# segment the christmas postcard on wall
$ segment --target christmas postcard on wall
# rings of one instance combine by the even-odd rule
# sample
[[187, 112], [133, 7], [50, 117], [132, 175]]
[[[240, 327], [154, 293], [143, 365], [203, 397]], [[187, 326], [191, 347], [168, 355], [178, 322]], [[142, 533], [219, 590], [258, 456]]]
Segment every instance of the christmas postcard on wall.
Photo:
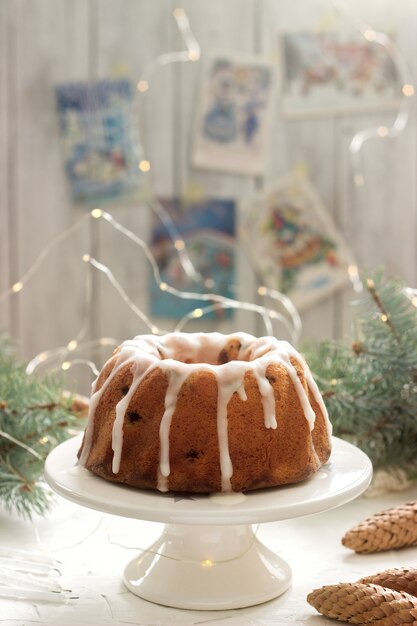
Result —
[[[160, 200], [166, 219], [161, 220], [155, 215], [151, 238], [151, 250], [158, 265], [162, 281], [181, 291], [197, 293], [211, 293], [234, 298], [235, 270], [235, 204], [234, 200], [208, 199], [186, 204], [178, 198], [166, 198]], [[200, 299], [180, 298], [161, 290], [156, 282], [152, 273], [150, 277], [150, 311], [152, 316], [170, 318], [179, 320], [196, 309], [212, 305], [213, 301], [204, 301]], [[234, 310], [217, 308], [203, 316], [207, 319], [231, 319]], [[185, 250], [195, 272], [187, 272], [179, 254]]]
[[374, 41], [369, 41], [355, 33], [345, 33], [341, 31], [320, 33], [306, 32], [286, 33], [281, 38], [282, 83], [284, 110], [287, 115], [338, 114], [396, 108], [401, 100], [402, 81], [394, 62], [385, 47]]
[[353, 258], [317, 193], [310, 183], [304, 177], [293, 175], [279, 182], [266, 192], [255, 196], [243, 204], [242, 237], [248, 244], [247, 248], [255, 269], [266, 286], [277, 290], [287, 295], [298, 309], [302, 310], [329, 295], [349, 282], [348, 267], [353, 264]]
[[200, 168], [249, 175], [257, 175], [263, 173], [266, 157], [274, 103], [275, 74], [272, 64], [261, 57], [218, 53], [212, 55], [206, 60], [200, 85], [199, 102], [195, 117], [192, 157], [192, 165]]
[[90, 82], [68, 83], [56, 86], [56, 95], [60, 128], [65, 158], [65, 167], [71, 190], [73, 201], [77, 204], [91, 205], [100, 202], [110, 202], [136, 198], [143, 181], [138, 165], [140, 158], [140, 148], [137, 135], [133, 104], [134, 91], [129, 81], [125, 79]]

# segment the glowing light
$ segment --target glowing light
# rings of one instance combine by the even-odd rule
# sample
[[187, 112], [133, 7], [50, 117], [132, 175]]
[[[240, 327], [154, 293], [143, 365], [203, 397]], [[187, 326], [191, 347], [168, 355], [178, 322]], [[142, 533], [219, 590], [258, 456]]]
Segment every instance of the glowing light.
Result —
[[64, 361], [61, 365], [61, 369], [65, 371], [70, 369], [71, 365], [69, 361]]
[[173, 14], [174, 18], [178, 20], [184, 18], [185, 16], [185, 12], [183, 8], [179, 7], [178, 7], [173, 10]]
[[44, 436], [40, 438], [39, 441], [40, 444], [44, 445], [49, 442], [49, 438], [46, 436]]
[[209, 278], [207, 278], [204, 282], [206, 288], [211, 289], [213, 288], [215, 284], [213, 279]]
[[402, 88], [402, 92], [404, 96], [409, 97], [413, 96], [414, 94], [414, 89], [413, 85], [409, 84], [404, 84]]
[[337, 379], [334, 378], [330, 380], [330, 384], [333, 386], [337, 385]]
[[385, 126], [380, 126], [379, 128], [378, 126], [377, 132], [380, 137], [384, 137], [388, 136], [389, 132], [389, 129]]
[[71, 351], [75, 350], [78, 346], [78, 342], [76, 340], [72, 340], [67, 344], [67, 348], [70, 352]]
[[191, 50], [188, 54], [188, 56], [189, 60], [194, 62], [199, 60], [200, 58], [200, 51], [198, 50]]
[[358, 275], [358, 269], [356, 265], [349, 265], [348, 268], [348, 273], [351, 278], [356, 278]]
[[45, 352], [38, 354], [38, 358], [39, 362], [45, 362], [47, 359], [47, 354]]
[[358, 268], [357, 266], [353, 264], [348, 266], [347, 271], [351, 282], [355, 291], [359, 293], [363, 290], [363, 287], [362, 282], [360, 278]]
[[17, 293], [23, 289], [23, 284], [21, 281], [17, 281], [19, 282], [14, 283], [12, 287], [11, 288], [14, 293]]
[[371, 42], [375, 41], [377, 36], [376, 32], [372, 29], [368, 29], [364, 31], [363, 35], [367, 41]]
[[145, 92], [149, 89], [149, 85], [148, 81], [144, 80], [140, 80], [137, 84], [137, 90], [140, 92]]
[[103, 214], [102, 210], [98, 208], [96, 208], [91, 211], [91, 216], [96, 219], [99, 219]]
[[414, 296], [411, 300], [411, 301], [413, 305], [413, 306], [417, 307], [417, 296]]
[[154, 326], [150, 327], [152, 328], [150, 329], [153, 334], [159, 334], [159, 332], [160, 332], [158, 327], [154, 325]]
[[168, 287], [167, 283], [163, 282], [162, 281], [159, 285], [160, 290], [162, 291], [166, 291]]
[[367, 279], [366, 284], [367, 282], [367, 286], [369, 289], [373, 289], [375, 288], [375, 284], [373, 280], [371, 279]]
[[260, 286], [257, 291], [260, 296], [265, 296], [267, 292], [267, 291], [266, 287], [262, 286]]
[[101, 337], [99, 341], [99, 345], [104, 346], [114, 345], [118, 343], [118, 341], [114, 339], [107, 337]]
[[381, 314], [380, 318], [383, 323], [384, 321], [384, 323], [388, 321], [388, 316], [385, 314]]
[[201, 308], [196, 308], [193, 312], [192, 314], [194, 318], [199, 318], [203, 316], [203, 312]]
[[183, 240], [176, 240], [174, 244], [175, 248], [179, 251], [184, 249], [185, 248], [185, 244]]
[[208, 568], [213, 566], [213, 561], [209, 559], [206, 559], [201, 562], [201, 564], [202, 566]]
[[83, 261], [87, 263], [90, 261], [90, 255], [88, 254], [84, 254], [82, 258]]
[[147, 160], [143, 160], [138, 164], [138, 168], [144, 173], [150, 171], [151, 167], [150, 162]]

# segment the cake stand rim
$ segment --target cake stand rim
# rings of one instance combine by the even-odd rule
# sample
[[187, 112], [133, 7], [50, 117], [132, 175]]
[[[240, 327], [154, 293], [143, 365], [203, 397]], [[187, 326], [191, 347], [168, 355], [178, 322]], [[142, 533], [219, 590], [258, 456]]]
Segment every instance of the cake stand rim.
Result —
[[76, 454], [81, 444], [82, 433], [61, 443], [50, 452], [45, 462], [44, 477], [50, 488], [61, 496], [82, 506], [107, 513], [140, 520], [179, 524], [200, 525], [204, 524], [227, 525], [263, 523], [291, 519], [317, 513], [343, 505], [357, 497], [369, 486], [372, 478], [372, 463], [364, 452], [352, 444], [336, 437], [332, 437], [333, 447], [330, 461], [309, 479], [301, 483], [232, 495], [223, 499], [220, 494], [208, 495], [168, 493], [164, 494], [157, 491], [147, 491], [109, 482], [78, 466]]

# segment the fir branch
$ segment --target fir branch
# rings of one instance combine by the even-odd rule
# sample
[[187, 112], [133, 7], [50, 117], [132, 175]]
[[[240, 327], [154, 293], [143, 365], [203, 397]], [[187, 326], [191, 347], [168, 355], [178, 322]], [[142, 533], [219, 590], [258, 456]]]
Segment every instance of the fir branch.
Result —
[[77, 426], [77, 418], [71, 413], [71, 398], [65, 399], [59, 382], [53, 378], [40, 379], [26, 374], [24, 365], [17, 360], [9, 338], [0, 337], [0, 500], [8, 510], [29, 519], [35, 514], [45, 514], [48, 510], [52, 499], [51, 494], [43, 481], [43, 465], [48, 454], [57, 444], [71, 436], [70, 429]]
[[341, 342], [323, 342], [316, 346], [305, 346], [306, 356], [325, 400], [334, 429], [335, 435], [345, 438], [364, 450], [371, 458], [375, 468], [393, 466], [405, 468], [408, 473], [417, 473], [417, 311], [407, 295], [403, 284], [395, 279], [386, 279], [381, 274], [364, 282], [367, 288], [360, 300], [355, 303], [356, 313], [354, 320], [357, 333], [350, 346]]
[[401, 340], [399, 335], [392, 321], [389, 313], [386, 309], [382, 302], [380, 297], [375, 287], [375, 282], [371, 279], [367, 279], [365, 283], [370, 294], [372, 298], [376, 304], [381, 314], [381, 321], [387, 324], [397, 341], [400, 342]]
[[16, 445], [21, 447], [40, 460], [42, 460], [42, 457], [32, 448], [28, 446], [24, 443], [18, 440], [7, 433], [3, 431], [0, 430], [0, 437], [2, 437], [6, 439]]

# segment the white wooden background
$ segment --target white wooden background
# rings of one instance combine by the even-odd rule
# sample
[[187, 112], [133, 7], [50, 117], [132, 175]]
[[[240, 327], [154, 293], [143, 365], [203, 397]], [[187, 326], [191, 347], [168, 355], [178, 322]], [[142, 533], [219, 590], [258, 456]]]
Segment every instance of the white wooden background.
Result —
[[[56, 83], [128, 75], [135, 83], [149, 62], [162, 53], [183, 47], [171, 12], [176, 6], [184, 6], [203, 53], [215, 49], [265, 54], [277, 62], [279, 32], [324, 29], [339, 25], [331, 0], [183, 0], [176, 3], [171, 0], [0, 0], [0, 294], [18, 280], [52, 239], [80, 219], [86, 210], [72, 207], [63, 166], [53, 87]], [[348, 147], [353, 134], [360, 129], [393, 123], [395, 112], [319, 118], [287, 121], [282, 115], [278, 97], [266, 177], [255, 179], [194, 170], [189, 167], [189, 144], [200, 62], [164, 67], [154, 77], [146, 101], [150, 156], [156, 194], [177, 194], [197, 184], [209, 195], [239, 198], [271, 182], [303, 163], [362, 267], [372, 270], [382, 266], [411, 285], [417, 287], [416, 262], [417, 210], [416, 108], [413, 102], [407, 130], [397, 139], [371, 140], [362, 149], [366, 185], [360, 194], [354, 189]], [[40, 351], [65, 344], [77, 334], [84, 319], [88, 319], [88, 337], [108, 335], [122, 339], [147, 331], [103, 277], [92, 271], [93, 305], [86, 312], [84, 292], [87, 267], [81, 256], [88, 252], [110, 266], [134, 302], [147, 310], [147, 267], [140, 253], [105, 224], [86, 220], [83, 228], [52, 252], [22, 291], [0, 304], [0, 327], [9, 331], [16, 340], [23, 358], [29, 359]], [[374, 29], [394, 33], [413, 80], [417, 80], [417, 3], [413, 0], [348, 0], [349, 17], [364, 20]], [[321, 303], [303, 314], [303, 336], [308, 338], [339, 337], [349, 332], [348, 302], [352, 295], [348, 290]], [[137, 205], [113, 210], [115, 217], [146, 240], [149, 234], [150, 214], [147, 206]], [[243, 254], [239, 254], [238, 287], [240, 298], [256, 301], [256, 280]], [[243, 313], [217, 329], [263, 332], [259, 321]], [[212, 323], [193, 327], [214, 329]]]

